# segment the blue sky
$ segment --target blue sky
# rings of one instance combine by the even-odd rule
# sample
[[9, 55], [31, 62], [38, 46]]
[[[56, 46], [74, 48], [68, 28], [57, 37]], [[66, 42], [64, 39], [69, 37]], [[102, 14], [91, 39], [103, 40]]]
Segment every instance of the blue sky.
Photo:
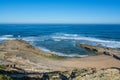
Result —
[[120, 24], [120, 0], [0, 0], [0, 23], [95, 23], [112, 24]]

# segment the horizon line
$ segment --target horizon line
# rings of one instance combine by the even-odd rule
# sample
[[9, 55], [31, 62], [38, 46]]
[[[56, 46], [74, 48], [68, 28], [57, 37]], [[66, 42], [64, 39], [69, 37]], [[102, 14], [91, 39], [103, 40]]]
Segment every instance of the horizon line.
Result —
[[89, 24], [87, 25], [94, 24], [107, 24], [105, 25], [109, 24], [113, 25], [111, 24], [116, 25], [120, 25], [120, 23], [0, 23], [1, 24], [49, 24], [47, 25], [52, 24], [74, 24], [72, 25], [77, 24]]

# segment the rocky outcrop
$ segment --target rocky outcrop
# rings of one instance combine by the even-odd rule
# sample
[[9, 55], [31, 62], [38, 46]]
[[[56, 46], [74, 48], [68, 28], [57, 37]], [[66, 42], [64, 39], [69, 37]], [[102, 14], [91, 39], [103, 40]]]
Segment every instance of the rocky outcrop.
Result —
[[115, 58], [120, 60], [120, 50], [112, 48], [107, 48], [99, 46], [95, 46], [86, 44], [82, 44], [78, 43], [76, 45], [87, 50], [93, 51], [93, 52], [101, 54], [109, 55], [115, 57]]
[[[0, 71], [1, 75], [5, 75], [7, 74], [12, 80], [119, 80], [120, 78], [120, 69], [118, 68], [105, 68], [107, 69], [103, 68], [105, 69], [88, 68], [76, 69], [69, 71], [56, 71], [52, 72], [38, 73], [29, 73], [21, 72], [17, 70], [15, 72], [15, 69], [10, 70], [8, 71], [4, 69], [2, 69], [2, 71], [0, 66]], [[5, 79], [0, 79], [1, 80], [7, 80]]]
[[[41, 79], [45, 78], [43, 79], [50, 80], [101, 80], [99, 79], [104, 80], [119, 80], [120, 76], [120, 70], [116, 69], [103, 69], [89, 68], [84, 68], [82, 69], [77, 69], [70, 71], [61, 72], [53, 73], [43, 74], [43, 77], [42, 75]], [[44, 77], [45, 76], [47, 77]]]
[[49, 53], [44, 52], [33, 46], [27, 42], [22, 40], [9, 40], [7, 41], [6, 41], [1, 44], [0, 45], [0, 64], [7, 65], [15, 64], [16, 67], [23, 69], [26, 71], [31, 72], [33, 71], [38, 72], [46, 72], [53, 71], [59, 69], [57, 70], [61, 69], [59, 70], [65, 69], [60, 66], [56, 67], [56, 64], [53, 63], [52, 60], [54, 61], [54, 59], [63, 59], [64, 57], [59, 56]]
[[120, 78], [120, 71], [116, 69], [102, 69], [98, 70], [94, 69], [90, 69], [84, 73], [81, 73], [80, 75], [73, 79], [74, 80], [119, 80]]

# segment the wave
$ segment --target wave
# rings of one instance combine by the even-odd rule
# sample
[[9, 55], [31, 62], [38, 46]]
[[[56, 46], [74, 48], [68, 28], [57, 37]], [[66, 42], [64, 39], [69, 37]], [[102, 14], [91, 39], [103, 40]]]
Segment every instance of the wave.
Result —
[[104, 47], [119, 48], [120, 48], [120, 42], [119, 41], [109, 40], [105, 40], [91, 37], [87, 37], [76, 34], [72, 34], [60, 33], [55, 33], [55, 34], [43, 36], [39, 36], [35, 37], [37, 36], [33, 37], [35, 36], [29, 37], [24, 37], [23, 40], [34, 42], [37, 41], [45, 41], [49, 40], [58, 41], [56, 42], [66, 40], [71, 40], [73, 43], [73, 41], [77, 41], [81, 43], [84, 43], [92, 45], [100, 45]]
[[17, 39], [13, 36], [15, 35], [2, 35], [1, 37], [0, 35], [0, 40], [12, 40]]
[[[120, 42], [119, 41], [109, 40], [105, 40], [92, 37], [88, 37], [79, 35], [77, 34], [73, 34], [59, 33], [55, 33], [55, 34], [40, 36], [35, 36], [21, 37], [23, 40], [28, 41], [33, 43], [34, 42], [45, 41], [52, 40], [57, 42], [60, 41], [68, 40], [72, 42], [74, 41], [75, 42], [76, 41], [82, 43], [93, 45], [100, 45], [104, 47], [119, 48], [120, 48]], [[15, 35], [2, 35], [1, 37], [0, 35], [0, 40], [13, 40], [17, 38], [13, 36]]]
[[27, 41], [31, 41], [31, 42], [35, 41], [39, 41], [38, 37], [23, 37], [23, 40]]
[[67, 34], [62, 33], [54, 35], [52, 37], [55, 41], [56, 39], [61, 40], [69, 40], [78, 41], [87, 42], [89, 44], [96, 45], [100, 45], [106, 47], [116, 48], [120, 48], [120, 42], [119, 41], [105, 40], [100, 39], [96, 38], [90, 37], [81, 36], [77, 34]]
[[60, 56], [73, 57], [77, 57], [75, 56], [80, 57], [87, 57], [89, 55], [85, 55], [73, 54], [67, 54], [58, 52], [52, 51], [46, 48], [40, 47], [38, 47], [39, 49], [45, 52], [55, 54], [59, 56]]
[[14, 37], [14, 35], [4, 35], [1, 37]]
[[30, 42], [39, 41], [43, 41], [51, 39], [52, 38], [48, 35], [44, 36], [33, 36], [23, 37], [22, 39], [26, 41], [32, 41]]
[[[61, 51], [57, 52], [56, 51], [52, 51], [48, 49], [45, 47], [46, 48], [40, 46], [38, 42], [42, 42], [41, 43], [44, 41], [43, 45], [45, 43], [46, 45], [47, 41], [48, 41], [52, 40], [53, 42], [54, 44], [54, 42], [58, 42], [59, 45], [59, 42], [65, 41], [69, 41], [70, 42], [74, 45], [78, 42], [87, 44], [96, 45], [100, 45], [104, 47], [119, 48], [120, 48], [120, 43], [119, 41], [109, 40], [105, 40], [92, 37], [80, 36], [82, 35], [74, 34], [59, 33], [55, 33], [55, 34], [40, 36], [35, 36], [21, 37], [20, 38], [26, 41], [28, 41], [33, 45], [35, 46], [38, 45], [37, 47], [41, 50], [46, 52], [55, 54], [61, 56], [75, 57], [73, 56], [85, 57], [89, 55], [80, 55], [79, 52], [75, 54], [72, 53], [74, 52], [70, 52], [70, 54], [61, 53]], [[13, 40], [18, 38], [20, 37], [15, 37], [14, 35], [3, 35], [1, 36], [0, 37], [0, 41], [7, 40]], [[52, 42], [51, 44], [50, 42], [51, 46], [52, 46]], [[68, 43], [66, 44], [67, 46], [68, 44]], [[65, 43], [63, 44], [65, 45]], [[58, 47], [57, 45], [56, 47]], [[76, 47], [75, 45], [74, 47]]]

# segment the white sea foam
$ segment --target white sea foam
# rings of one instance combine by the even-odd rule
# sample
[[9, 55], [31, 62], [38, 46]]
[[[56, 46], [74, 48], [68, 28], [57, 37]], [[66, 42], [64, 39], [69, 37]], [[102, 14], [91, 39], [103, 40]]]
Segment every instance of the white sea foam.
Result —
[[23, 37], [23, 40], [32, 42], [37, 41], [44, 41], [49, 39], [51, 38], [47, 35], [48, 36], [35, 36]]
[[15, 39], [13, 35], [2, 35], [1, 37], [0, 35], [0, 40], [14, 40]]
[[46, 52], [58, 55], [58, 56], [62, 56], [73, 57], [77, 57], [75, 56], [80, 57], [85, 57], [89, 55], [85, 55], [73, 54], [66, 54], [58, 52], [52, 51], [46, 48], [40, 47], [39, 48], [39, 49], [45, 52]]
[[[105, 40], [91, 37], [87, 37], [76, 34], [67, 34], [61, 33], [57, 33], [55, 34], [43, 36], [36, 36], [22, 37], [23, 40], [28, 41], [29, 41], [33, 44], [35, 43], [33, 42], [40, 41], [45, 41], [49, 40], [58, 41], [67, 40], [71, 40], [72, 43], [74, 40], [74, 45], [76, 41], [78, 41], [86, 43], [86, 41], [88, 45], [89, 43], [95, 45], [100, 45], [106, 47], [116, 48], [120, 48], [120, 42], [119, 41]], [[66, 54], [58, 52], [52, 51], [48, 49], [38, 46], [43, 51], [48, 52], [62, 56], [69, 56], [70, 57], [77, 56], [84, 57], [89, 55], [85, 55], [73, 54]], [[0, 41], [5, 40], [12, 40], [17, 39], [13, 36], [15, 35], [2, 35], [4, 36], [0, 36]], [[36, 42], [35, 44], [37, 44]]]
[[119, 41], [107, 40], [100, 39], [96, 38], [90, 37], [81, 36], [76, 34], [67, 34], [61, 33], [57, 33], [55, 34], [43, 36], [33, 37], [24, 37], [23, 40], [34, 42], [35, 41], [43, 41], [51, 39], [55, 41], [67, 40], [76, 41], [81, 41], [86, 43], [87, 41], [87, 45], [89, 43], [93, 45], [100, 45], [106, 47], [116, 48], [120, 48], [120, 42]]
[[97, 46], [99, 44], [106, 47], [116, 48], [120, 48], [120, 42], [118, 41], [107, 40], [97, 39], [99, 38], [86, 37], [75, 34], [56, 34], [58, 35], [53, 35], [52, 37], [53, 39], [66, 40], [72, 40], [76, 41], [74, 40], [81, 41], [86, 41], [93, 44], [93, 46], [95, 42]]
[[61, 41], [61, 39], [52, 39], [55, 41]]
[[[106, 40], [96, 38], [90, 37], [81, 36], [77, 34], [69, 34], [61, 33], [57, 33], [55, 34], [43, 36], [36, 36], [22, 37], [23, 40], [30, 41], [30, 42], [41, 41], [49, 40], [50, 39], [56, 41], [67, 40], [76, 41], [80, 41], [86, 43], [87, 41], [87, 45], [89, 43], [95, 45], [100, 45], [106, 47], [116, 48], [120, 48], [120, 41]], [[0, 40], [12, 40], [17, 39], [13, 36], [15, 35], [2, 35], [1, 37], [0, 35]]]
[[36, 37], [24, 37], [23, 40], [28, 41], [36, 41], [35, 38]]
[[4, 35], [1, 37], [14, 37], [14, 35]]
[[38, 38], [40, 37], [23, 37], [23, 40], [28, 41], [35, 42], [33, 41], [38, 41], [42, 40]]

